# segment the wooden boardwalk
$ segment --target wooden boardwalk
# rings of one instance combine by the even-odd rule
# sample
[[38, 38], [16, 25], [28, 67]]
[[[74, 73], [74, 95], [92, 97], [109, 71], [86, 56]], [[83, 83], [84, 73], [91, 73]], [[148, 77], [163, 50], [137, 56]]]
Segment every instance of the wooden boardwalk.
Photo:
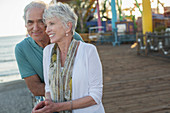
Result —
[[123, 45], [114, 47], [110, 45], [101, 45], [97, 46], [101, 60], [103, 65], [104, 81], [103, 102], [105, 109], [106, 113], [170, 113], [170, 59], [150, 56], [146, 57], [147, 56], [137, 56], [136, 52], [136, 48], [130, 49], [130, 45]]

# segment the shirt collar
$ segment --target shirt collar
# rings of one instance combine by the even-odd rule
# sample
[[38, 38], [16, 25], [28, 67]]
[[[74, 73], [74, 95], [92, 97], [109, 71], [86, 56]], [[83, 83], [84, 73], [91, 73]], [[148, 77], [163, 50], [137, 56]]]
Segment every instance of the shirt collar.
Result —
[[33, 47], [42, 49], [43, 51], [43, 48], [36, 43], [33, 39], [32, 37], [28, 37], [28, 39], [31, 43], [33, 46]]

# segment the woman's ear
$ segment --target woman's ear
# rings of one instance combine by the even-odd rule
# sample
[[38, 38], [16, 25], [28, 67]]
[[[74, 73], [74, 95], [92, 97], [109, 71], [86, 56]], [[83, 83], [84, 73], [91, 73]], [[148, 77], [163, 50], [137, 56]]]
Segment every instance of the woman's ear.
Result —
[[67, 25], [66, 33], [67, 33], [71, 32], [72, 26], [72, 22], [68, 22]]

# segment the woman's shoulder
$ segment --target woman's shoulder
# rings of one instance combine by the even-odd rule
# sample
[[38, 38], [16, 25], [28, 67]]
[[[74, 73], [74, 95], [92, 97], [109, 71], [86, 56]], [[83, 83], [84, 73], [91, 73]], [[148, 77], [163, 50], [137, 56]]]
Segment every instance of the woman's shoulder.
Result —
[[50, 50], [54, 47], [54, 43], [52, 44], [50, 44], [45, 47], [43, 51], [46, 52], [50, 52]]
[[43, 49], [49, 49], [53, 47], [54, 45], [54, 43], [48, 45]]
[[85, 51], [89, 52], [95, 50], [96, 50], [96, 46], [92, 44], [83, 42], [80, 42], [81, 48], [84, 52]]
[[92, 44], [84, 42], [80, 42], [81, 47], [84, 49], [91, 49], [96, 48], [96, 46]]

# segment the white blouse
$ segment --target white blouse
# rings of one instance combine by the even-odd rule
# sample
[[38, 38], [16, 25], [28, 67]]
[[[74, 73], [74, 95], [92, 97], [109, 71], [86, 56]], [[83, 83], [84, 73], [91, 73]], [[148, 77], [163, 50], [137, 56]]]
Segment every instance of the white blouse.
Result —
[[[77, 53], [75, 58], [72, 75], [72, 100], [78, 99], [86, 96], [90, 96], [94, 99], [97, 104], [89, 107], [78, 109], [73, 110], [73, 113], [105, 113], [104, 108], [102, 103], [103, 85], [103, 80], [102, 67], [100, 59], [96, 48], [94, 45], [86, 43], [80, 41], [80, 45], [79, 45]], [[48, 73], [51, 57], [51, 52], [54, 45], [55, 44], [51, 44], [47, 46], [46, 46], [43, 52], [43, 67], [44, 73], [45, 87], [45, 91], [47, 92], [51, 92], [49, 85]]]

